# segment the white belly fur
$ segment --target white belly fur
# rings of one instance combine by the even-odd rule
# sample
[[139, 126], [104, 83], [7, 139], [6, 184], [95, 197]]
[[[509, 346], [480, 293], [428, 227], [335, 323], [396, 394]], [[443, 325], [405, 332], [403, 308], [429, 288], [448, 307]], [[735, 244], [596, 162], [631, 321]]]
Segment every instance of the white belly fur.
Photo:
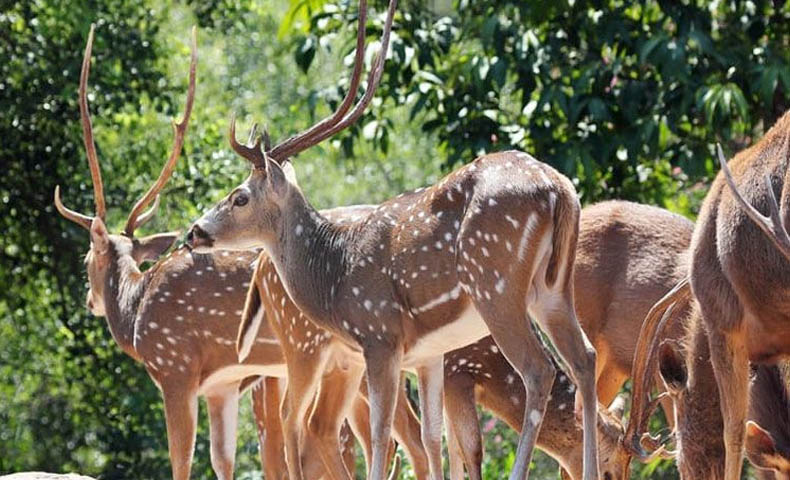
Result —
[[487, 326], [479, 313], [470, 302], [466, 308], [453, 322], [433, 331], [422, 337], [405, 354], [403, 363], [405, 367], [410, 368], [421, 364], [422, 360], [436, 357], [442, 354], [468, 345], [490, 334]]
[[202, 381], [198, 388], [198, 394], [203, 395], [218, 386], [230, 383], [239, 382], [245, 378], [252, 376], [260, 375], [274, 377], [286, 377], [286, 365], [284, 364], [262, 365], [254, 365], [250, 364], [234, 365], [222, 368], [212, 373]]

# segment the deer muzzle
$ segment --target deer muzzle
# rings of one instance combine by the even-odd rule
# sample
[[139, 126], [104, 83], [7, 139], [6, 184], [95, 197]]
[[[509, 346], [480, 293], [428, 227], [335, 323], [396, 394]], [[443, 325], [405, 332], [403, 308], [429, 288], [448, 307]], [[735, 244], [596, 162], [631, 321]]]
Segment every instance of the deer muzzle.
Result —
[[193, 250], [205, 250], [209, 249], [214, 245], [214, 241], [210, 234], [203, 229], [198, 224], [194, 224], [187, 233], [186, 242], [187, 246]]

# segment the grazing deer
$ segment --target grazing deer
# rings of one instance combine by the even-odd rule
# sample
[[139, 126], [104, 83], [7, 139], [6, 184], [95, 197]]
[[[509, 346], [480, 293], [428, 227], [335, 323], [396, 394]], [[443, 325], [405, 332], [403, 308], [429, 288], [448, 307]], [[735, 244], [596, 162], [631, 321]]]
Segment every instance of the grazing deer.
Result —
[[[188, 243], [197, 251], [262, 245], [272, 260], [286, 292], [306, 317], [330, 332], [364, 357], [371, 405], [372, 479], [385, 477], [386, 458], [401, 369], [415, 369], [419, 379], [423, 435], [433, 478], [442, 478], [440, 455], [442, 417], [443, 354], [491, 334], [507, 359], [520, 374], [528, 392], [522, 430], [511, 479], [527, 478], [529, 462], [556, 371], [551, 358], [527, 319], [528, 311], [548, 334], [582, 394], [585, 451], [584, 479], [597, 478], [595, 352], [579, 325], [574, 311], [572, 278], [580, 207], [572, 183], [557, 171], [524, 153], [512, 151], [486, 155], [447, 176], [434, 186], [403, 194], [378, 206], [375, 211], [356, 223], [338, 224], [324, 217], [311, 206], [297, 185], [293, 167], [285, 160], [354, 123], [371, 99], [382, 72], [396, 1], [390, 1], [380, 52], [373, 63], [366, 92], [350, 114], [351, 101], [344, 101], [337, 113], [303, 133], [265, 151], [260, 149], [260, 137], [253, 146], [238, 145], [231, 122], [231, 145], [254, 166], [248, 179], [194, 224], [188, 235]], [[346, 99], [355, 97], [351, 88]]]
[[[629, 375], [641, 323], [650, 307], [685, 274], [685, 254], [691, 239], [694, 224], [683, 217], [655, 207], [620, 201], [606, 201], [582, 209], [574, 277], [575, 305], [581, 324], [597, 351], [597, 378], [598, 400], [609, 406]], [[524, 398], [523, 386], [514, 383], [515, 373], [488, 336], [485, 340], [445, 355], [445, 404], [447, 420], [457, 428], [470, 478], [480, 478], [481, 444], [474, 399], [515, 428], [521, 423], [521, 408]], [[579, 479], [581, 474], [581, 427], [567, 410], [568, 385], [556, 380], [537, 445], [555, 457], [572, 478]], [[618, 418], [599, 414], [598, 431], [601, 454], [601, 473], [605, 479], [627, 478], [629, 457], [619, 444], [622, 433]], [[671, 400], [664, 401], [666, 415], [671, 418]], [[462, 465], [451, 478], [463, 478]], [[571, 435], [560, 435], [556, 432], [575, 432]], [[680, 336], [682, 330], [676, 329], [674, 337]]]
[[[445, 417], [450, 457], [450, 479], [463, 480], [465, 463], [470, 480], [482, 479], [481, 468], [483, 452], [482, 440], [475, 403], [477, 402], [503, 420], [512, 428], [519, 431], [523, 422], [523, 405], [526, 397], [523, 384], [517, 381], [518, 375], [499, 351], [493, 339], [489, 336], [473, 344], [445, 355]], [[536, 445], [558, 461], [563, 470], [563, 478], [580, 479], [582, 475], [583, 450], [582, 445], [583, 431], [574, 413], [574, 401], [575, 387], [566, 375], [560, 373], [554, 381]], [[622, 402], [614, 401], [610, 410], [598, 408], [598, 434], [601, 473], [604, 480], [627, 479], [623, 474], [630, 456], [621, 444], [623, 429], [620, 422]]]
[[[64, 207], [58, 186], [55, 191], [55, 205], [60, 214], [90, 231], [92, 245], [85, 261], [90, 285], [86, 304], [94, 315], [105, 316], [114, 339], [127, 354], [144, 365], [152, 379], [163, 393], [173, 479], [188, 479], [194, 446], [198, 395], [206, 396], [210, 416], [212, 465], [219, 478], [232, 479], [235, 456], [236, 422], [239, 394], [261, 375], [284, 376], [286, 368], [280, 344], [268, 325], [252, 339], [254, 346], [245, 362], [239, 364], [235, 349], [238, 320], [258, 252], [220, 252], [210, 255], [197, 255], [182, 247], [144, 272], [138, 268], [143, 262], [156, 260], [177, 240], [178, 232], [135, 238], [134, 231], [154, 216], [161, 190], [169, 178], [179, 158], [194, 99], [196, 71], [196, 39], [193, 31], [189, 86], [183, 120], [175, 125], [175, 137], [172, 152], [157, 181], [135, 205], [120, 236], [109, 234], [104, 223], [105, 205], [100, 168], [94, 144], [87, 99], [87, 84], [94, 31], [91, 27], [82, 66], [79, 99], [84, 139], [92, 177], [96, 209], [95, 216], [84, 215]], [[261, 455], [268, 478], [278, 478], [286, 469], [282, 455], [282, 443], [271, 440], [263, 443]], [[279, 419], [267, 414], [262, 390], [253, 388], [254, 410], [261, 437], [276, 428]], [[319, 457], [305, 457], [305, 468], [314, 479], [326, 473]], [[317, 405], [314, 413], [323, 418], [332, 418], [338, 413], [329, 406]], [[330, 390], [336, 379], [326, 376], [321, 381], [325, 390]], [[322, 449], [323, 443], [308, 439], [315, 448]], [[353, 457], [346, 456], [346, 463], [353, 466]], [[154, 206], [142, 213], [153, 200]], [[276, 394], [271, 402], [279, 403]], [[306, 337], [312, 332], [301, 330]]]
[[[641, 437], [650, 413], [645, 406], [647, 395], [636, 395], [637, 390], [647, 392], [652, 378], [650, 374], [657, 364], [664, 386], [675, 404], [675, 437], [677, 445], [677, 464], [682, 478], [718, 480], [725, 477], [725, 458], [724, 425], [716, 381], [711, 361], [708, 335], [698, 305], [692, 296], [688, 282], [684, 281], [658, 302], [648, 315], [644, 323], [653, 322], [659, 324], [644, 341], [640, 340], [634, 360], [634, 391], [631, 418], [623, 444], [631, 449], [633, 440]], [[746, 456], [759, 470], [758, 475], [762, 480], [788, 478], [790, 455], [788, 439], [790, 432], [787, 366], [754, 365], [751, 381], [749, 419], [745, 425]], [[683, 324], [684, 332], [680, 339], [666, 339], [663, 331], [668, 322], [677, 322], [679, 318], [685, 318]], [[688, 316], [671, 311], [671, 305], [678, 306]]]

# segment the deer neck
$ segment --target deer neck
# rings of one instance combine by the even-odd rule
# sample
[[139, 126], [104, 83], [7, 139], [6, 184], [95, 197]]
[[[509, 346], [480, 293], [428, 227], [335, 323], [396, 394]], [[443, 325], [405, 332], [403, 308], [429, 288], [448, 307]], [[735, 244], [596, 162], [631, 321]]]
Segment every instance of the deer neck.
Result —
[[104, 293], [105, 312], [108, 325], [114, 340], [127, 354], [136, 359], [140, 358], [134, 347], [134, 338], [135, 320], [143, 295], [150, 280], [153, 267], [144, 273], [140, 271], [130, 253], [125, 251], [126, 247], [111, 243], [110, 261], [105, 278]]
[[266, 247], [273, 261], [278, 274], [288, 294], [301, 311], [312, 318], [324, 318], [332, 314], [335, 295], [347, 272], [349, 249], [351, 237], [348, 230], [333, 223], [318, 212], [299, 194], [294, 194], [293, 207], [281, 219], [276, 240]]

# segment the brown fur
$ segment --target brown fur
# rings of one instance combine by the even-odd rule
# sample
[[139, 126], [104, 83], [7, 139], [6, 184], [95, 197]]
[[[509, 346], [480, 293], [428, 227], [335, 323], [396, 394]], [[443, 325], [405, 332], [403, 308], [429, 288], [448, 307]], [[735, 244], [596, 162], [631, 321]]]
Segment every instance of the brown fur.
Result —
[[[590, 206], [582, 210], [574, 278], [575, 290], [575, 304], [582, 326], [598, 352], [597, 379], [599, 400], [605, 405], [609, 405], [629, 375], [641, 323], [650, 307], [684, 275], [685, 257], [693, 229], [693, 222], [662, 209], [627, 202], [609, 201]], [[477, 385], [478, 401], [515, 427], [512, 416], [522, 417], [521, 409], [511, 400], [514, 396], [523, 400], [523, 388], [516, 392], [512, 383], [503, 380], [514, 377], [515, 373], [501, 354], [482, 347], [482, 342], [457, 350], [446, 356], [446, 405], [468, 401], [467, 388], [455, 387], [458, 382], [469, 384], [457, 370], [471, 377], [471, 384]], [[559, 397], [553, 390], [538, 445], [552, 453], [571, 473], [571, 478], [579, 478], [581, 465], [578, 453], [582, 429], [569, 410], [559, 409], [559, 405], [566, 407], [567, 394]], [[602, 449], [601, 470], [612, 478], [622, 478], [626, 475], [628, 458], [619, 443], [622, 431], [618, 421], [598, 423], [609, 427], [599, 431], [599, 443]], [[462, 418], [449, 418], [451, 424], [476, 422], [478, 417]], [[563, 442], [552, 431], [570, 431]], [[682, 328], [673, 327], [672, 338], [681, 337]], [[452, 359], [469, 360], [462, 366]], [[481, 457], [481, 453], [465, 455], [469, 458]], [[455, 407], [448, 406], [448, 417]], [[479, 464], [470, 466], [479, 472]], [[469, 364], [483, 367], [470, 369]]]
[[[726, 480], [735, 480], [740, 474], [748, 400], [749, 362], [770, 362], [790, 353], [790, 261], [779, 252], [773, 243], [741, 209], [720, 173], [714, 181], [702, 207], [692, 243], [691, 284], [708, 332], [714, 371], [719, 390], [724, 421], [724, 438], [727, 453], [725, 475]], [[764, 212], [770, 196], [762, 177], [767, 175], [772, 179], [771, 188], [777, 191], [786, 176], [788, 165], [788, 143], [790, 139], [790, 114], [784, 114], [757, 144], [737, 154], [729, 163], [735, 182], [744, 199]]]

